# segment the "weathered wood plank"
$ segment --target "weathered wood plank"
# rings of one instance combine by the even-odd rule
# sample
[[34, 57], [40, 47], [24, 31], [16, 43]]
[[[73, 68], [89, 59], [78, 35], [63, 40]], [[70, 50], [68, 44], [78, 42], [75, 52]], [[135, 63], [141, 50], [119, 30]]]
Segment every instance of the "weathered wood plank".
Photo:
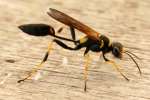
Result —
[[[100, 99], [105, 100], [149, 100], [150, 98], [149, 94], [150, 88], [150, 70], [149, 66], [150, 62], [150, 19], [150, 14], [149, 10], [150, 2], [149, 0], [102, 0], [93, 0], [92, 2], [81, 0], [64, 0], [66, 1], [58, 0], [12, 0], [0, 0], [0, 6], [1, 10], [0, 17], [0, 48], [1, 46], [0, 53], [0, 100], [60, 100], [84, 100], [82, 99], [91, 100], [96, 100]], [[18, 25], [28, 23], [42, 23], [49, 24], [53, 26], [57, 29], [63, 25], [49, 17], [46, 13], [49, 7], [55, 8], [69, 14], [79, 20], [86, 23], [94, 29], [100, 32], [105, 34], [113, 40], [122, 42], [122, 43], [141, 58], [143, 62], [141, 65], [143, 75], [140, 77], [136, 68], [134, 64], [133, 64], [126, 55], [123, 61], [117, 60], [115, 59], [118, 63], [123, 66], [124, 72], [131, 80], [130, 82], [125, 81], [111, 66], [105, 63], [101, 57], [99, 60], [99, 54], [95, 53], [90, 53], [93, 59], [92, 63], [90, 66], [88, 78], [88, 88], [86, 94], [83, 90], [84, 85], [83, 76], [83, 49], [79, 51], [71, 51], [65, 50], [58, 46], [54, 44], [54, 49], [51, 54], [48, 60], [40, 71], [41, 75], [41, 78], [37, 80], [28, 80], [24, 83], [18, 84], [17, 81], [26, 75], [26, 72], [30, 71], [34, 66], [40, 62], [47, 48], [48, 42], [53, 39], [50, 37], [37, 37], [29, 36], [20, 31], [17, 27]], [[60, 35], [68, 37], [70, 36], [68, 28]], [[77, 32], [79, 38], [83, 33]], [[65, 61], [65, 64], [61, 62]], [[68, 43], [69, 45], [73, 45]], [[67, 59], [68, 63], [66, 61]]]

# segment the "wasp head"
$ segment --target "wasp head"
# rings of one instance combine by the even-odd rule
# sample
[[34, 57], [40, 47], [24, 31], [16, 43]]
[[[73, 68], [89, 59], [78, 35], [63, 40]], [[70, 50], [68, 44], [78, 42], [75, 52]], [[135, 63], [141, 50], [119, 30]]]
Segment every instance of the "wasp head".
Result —
[[122, 57], [123, 49], [123, 45], [121, 43], [117, 42], [113, 42], [112, 45], [112, 54], [116, 57], [121, 59]]

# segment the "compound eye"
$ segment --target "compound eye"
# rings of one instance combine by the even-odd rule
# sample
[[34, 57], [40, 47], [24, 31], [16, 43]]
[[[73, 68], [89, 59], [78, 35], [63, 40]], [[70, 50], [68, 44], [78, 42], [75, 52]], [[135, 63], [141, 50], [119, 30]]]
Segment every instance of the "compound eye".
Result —
[[116, 57], [120, 58], [120, 52], [119, 48], [115, 47], [114, 47], [112, 51], [113, 55]]

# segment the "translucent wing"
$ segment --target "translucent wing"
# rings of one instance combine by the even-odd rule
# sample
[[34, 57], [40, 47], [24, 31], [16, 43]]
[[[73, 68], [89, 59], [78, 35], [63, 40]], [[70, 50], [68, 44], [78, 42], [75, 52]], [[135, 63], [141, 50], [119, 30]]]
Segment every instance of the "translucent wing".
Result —
[[64, 24], [72, 27], [86, 34], [89, 38], [94, 40], [97, 41], [99, 40], [99, 36], [100, 34], [94, 30], [80, 22], [73, 18], [55, 9], [50, 8], [50, 12], [49, 10], [48, 15], [55, 19], [56, 20]]

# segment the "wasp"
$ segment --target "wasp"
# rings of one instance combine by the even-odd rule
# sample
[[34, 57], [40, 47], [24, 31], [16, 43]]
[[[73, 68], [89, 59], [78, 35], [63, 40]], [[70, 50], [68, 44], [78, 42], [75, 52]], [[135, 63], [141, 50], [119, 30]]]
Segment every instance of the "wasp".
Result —
[[[56, 35], [56, 33], [53, 27], [49, 25], [45, 24], [25, 24], [18, 26], [22, 31], [28, 34], [36, 36], [43, 36], [50, 35], [56, 38], [49, 44], [48, 49], [43, 59], [39, 65], [28, 74], [28, 76], [23, 79], [19, 80], [18, 83], [19, 83], [28, 79], [39, 70], [39, 69], [47, 59], [52, 48], [52, 43], [54, 42], [63, 48], [66, 49], [75, 51], [76, 50], [80, 50], [81, 48], [85, 48], [84, 55], [84, 56], [86, 60], [84, 67], [84, 91], [86, 91], [87, 87], [87, 74], [89, 62], [89, 51], [98, 52], [102, 52], [102, 55], [105, 61], [113, 65], [120, 74], [122, 76], [128, 81], [129, 81], [129, 78], [128, 78], [124, 75], [120, 69], [120, 66], [116, 64], [113, 60], [108, 59], [106, 56], [107, 53], [111, 52], [113, 56], [121, 60], [123, 58], [123, 54], [127, 54], [132, 60], [136, 65], [141, 76], [142, 73], [140, 68], [138, 64], [134, 58], [136, 58], [141, 59], [136, 56], [136, 55], [125, 49], [123, 45], [119, 42], [111, 42], [109, 38], [106, 36], [98, 32], [86, 25], [68, 15], [62, 12], [52, 8], [51, 7], [47, 13], [47, 14], [54, 19], [70, 27], [70, 31], [72, 38], [73, 39], [70, 39]], [[75, 29], [76, 29], [87, 35], [77, 40], [76, 38]], [[71, 47], [62, 42], [61, 40], [69, 41], [74, 43], [75, 47]], [[62, 28], [61, 28], [56, 32], [61, 32], [62, 30]]]

